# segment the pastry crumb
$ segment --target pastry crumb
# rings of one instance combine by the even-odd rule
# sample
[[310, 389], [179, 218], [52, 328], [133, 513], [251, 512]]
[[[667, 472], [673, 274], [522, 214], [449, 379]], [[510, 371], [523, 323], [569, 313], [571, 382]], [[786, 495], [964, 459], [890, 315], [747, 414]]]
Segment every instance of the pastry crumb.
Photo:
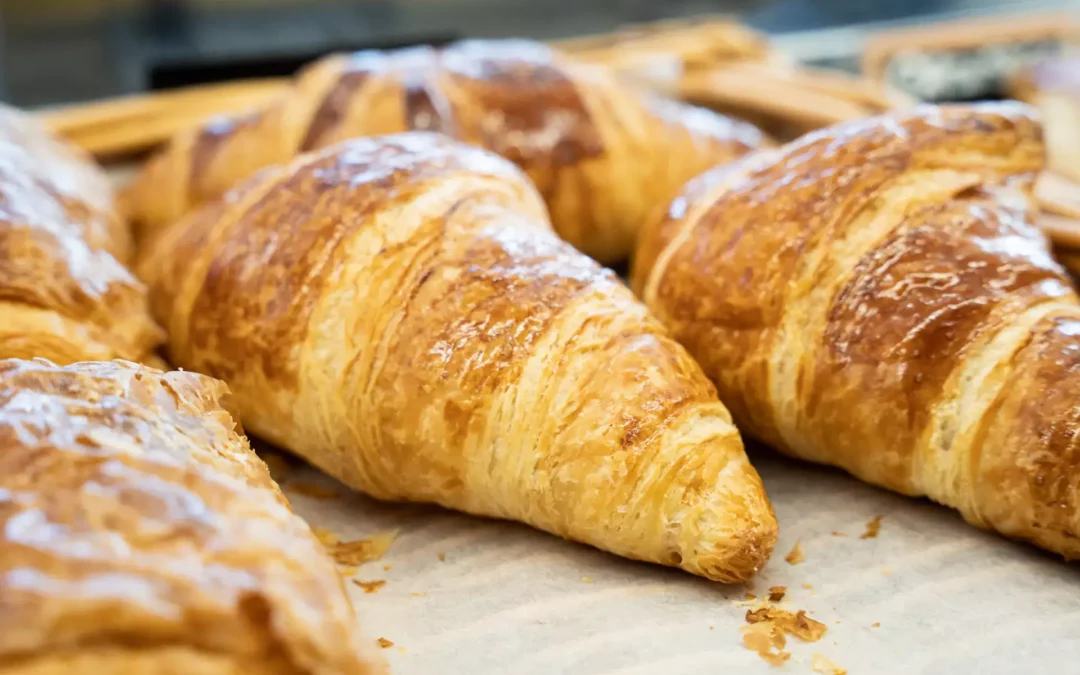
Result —
[[339, 572], [342, 576], [347, 577], [351, 577], [355, 575], [358, 571], [358, 567], [354, 566], [344, 566], [339, 568]]
[[428, 594], [425, 592], [414, 592], [410, 594], [413, 597], [424, 597]]
[[581, 581], [585, 583], [592, 583], [593, 581], [594, 580], [590, 577], [586, 576], [581, 578]]
[[758, 597], [752, 593], [747, 592], [746, 594], [745, 592], [745, 600], [750, 601], [755, 601]]
[[813, 586], [812, 585], [808, 583], [805, 583], [801, 586], [805, 589], [809, 590], [813, 590]]
[[293, 482], [287, 483], [284, 487], [287, 491], [296, 493], [310, 498], [319, 499], [336, 499], [339, 495], [337, 491], [329, 487], [317, 483], [304, 481], [302, 482]]
[[336, 541], [331, 544], [321, 538], [332, 557], [340, 564], [353, 566], [360, 565], [366, 562], [380, 559], [389, 549], [397, 533], [391, 532], [375, 533], [366, 539], [350, 541]]
[[714, 626], [711, 625], [707, 628], [709, 628], [709, 630], [714, 630]]
[[869, 539], [876, 538], [880, 531], [881, 523], [883, 516], [881, 515], [876, 515], [867, 522], [865, 532], [859, 537], [862, 539]]
[[880, 622], [875, 622], [871, 624], [871, 627], [877, 628], [880, 627]]
[[848, 536], [844, 532], [840, 531], [833, 531], [832, 530], [831, 535], [835, 537], [844, 537]]
[[353, 578], [352, 583], [364, 590], [365, 594], [371, 594], [375, 593], [388, 583], [384, 580], [360, 581]]
[[770, 587], [769, 590], [768, 600], [771, 602], [779, 602], [783, 600], [786, 594], [786, 586], [779, 585]]
[[762, 622], [742, 627], [743, 643], [746, 648], [757, 653], [761, 659], [772, 665], [777, 667], [781, 666], [791, 657], [790, 653], [782, 650], [786, 645], [786, 639], [782, 631], [770, 622]]
[[814, 672], [823, 675], [847, 675], [847, 671], [833, 662], [822, 654], [813, 654], [812, 667]]
[[882, 570], [882, 574], [885, 575], [889, 575], [893, 574], [892, 570], [889, 568], [883, 568]]
[[445, 562], [446, 558], [446, 554], [440, 551], [437, 555], [438, 560], [441, 562]]
[[312, 528], [312, 532], [323, 545], [328, 548], [333, 546], [339, 543], [340, 539], [335, 533], [325, 528], [319, 527]]
[[393, 642], [383, 637], [379, 637], [377, 642], [380, 647], [384, 649], [394, 646]]
[[385, 571], [389, 571], [391, 569], [391, 565], [390, 564], [385, 564], [383, 567], [384, 572]]
[[804, 562], [805, 558], [799, 541], [797, 541], [790, 551], [785, 557], [786, 562], [791, 565], [796, 565]]
[[794, 614], [785, 610], [773, 607], [764, 607], [757, 610], [748, 610], [746, 614], [747, 623], [754, 624], [767, 622], [771, 623], [784, 633], [791, 634], [805, 642], [815, 642], [821, 639], [827, 631], [826, 625], [807, 616], [805, 610], [799, 610]]

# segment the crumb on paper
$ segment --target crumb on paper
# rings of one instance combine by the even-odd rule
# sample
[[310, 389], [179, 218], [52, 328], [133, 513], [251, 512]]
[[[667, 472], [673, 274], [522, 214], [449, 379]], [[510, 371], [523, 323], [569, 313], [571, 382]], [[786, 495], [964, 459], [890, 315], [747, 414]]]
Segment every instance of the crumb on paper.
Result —
[[315, 536], [325, 547], [329, 548], [336, 545], [340, 542], [340, 537], [333, 532], [325, 528], [319, 527], [315, 527], [311, 529]]
[[752, 593], [747, 592], [746, 594], [745, 592], [745, 600], [749, 601], [753, 601], [757, 600], [757, 596]]
[[787, 589], [785, 585], [771, 586], [769, 589], [768, 601], [773, 602], [779, 602], [783, 600], [786, 594]]
[[394, 646], [393, 642], [383, 637], [379, 637], [377, 642], [380, 647], [384, 649]]
[[428, 594], [425, 592], [414, 592], [410, 594], [413, 597], [424, 597]]
[[324, 542], [329, 552], [336, 562], [342, 565], [357, 566], [369, 561], [380, 559], [389, 549], [397, 533], [395, 532], [375, 533], [365, 539], [350, 541], [338, 541], [331, 543]]
[[892, 570], [889, 568], [883, 568], [882, 570], [882, 574], [885, 575], [889, 575], [893, 574]]
[[817, 642], [827, 631], [827, 625], [806, 616], [805, 610], [799, 610], [794, 614], [785, 610], [773, 607], [764, 607], [757, 610], [748, 610], [746, 614], [746, 620], [748, 624], [771, 623], [785, 633], [793, 635], [805, 642]]
[[402, 653], [406, 653], [406, 651], [405, 647], [401, 646], [398, 646], [397, 649], [398, 652]]
[[375, 593], [388, 583], [384, 580], [360, 581], [353, 578], [352, 583], [364, 590], [365, 594], [371, 594]]
[[835, 537], [844, 537], [848, 536], [844, 532], [840, 531], [833, 531], [832, 530], [831, 535]]
[[714, 630], [714, 626], [710, 625], [709, 627], [708, 625], [709, 631]]
[[277, 453], [269, 451], [258, 452], [260, 457], [266, 465], [272, 478], [279, 484], [283, 483], [292, 469], [290, 464], [286, 458]]
[[882, 515], [876, 515], [867, 522], [865, 532], [859, 537], [862, 539], [867, 539], [876, 538], [880, 531]]
[[805, 558], [799, 541], [797, 541], [790, 551], [785, 557], [786, 562], [791, 565], [796, 565], [804, 562]]
[[445, 562], [446, 558], [446, 554], [440, 551], [437, 555], [439, 561], [441, 562]]
[[310, 498], [319, 499], [334, 499], [339, 497], [338, 492], [332, 488], [313, 482], [302, 481], [300, 482], [289, 482], [283, 487], [289, 492], [296, 493]]
[[389, 571], [391, 569], [391, 565], [390, 564], [385, 564], [383, 567], [384, 572], [385, 571]]
[[359, 568], [356, 566], [343, 566], [339, 568], [339, 572], [342, 576], [347, 577], [352, 577], [357, 573]]
[[876, 628], [880, 627], [880, 622], [875, 622], [871, 624], [871, 627]]
[[813, 590], [813, 586], [809, 583], [805, 583], [801, 586], [805, 589], [809, 590]]
[[843, 668], [833, 662], [822, 654], [813, 654], [812, 667], [814, 672], [823, 675], [847, 675], [847, 671]]
[[757, 653], [761, 659], [776, 667], [782, 666], [791, 657], [790, 653], [782, 650], [786, 645], [786, 639], [782, 631], [770, 622], [764, 622], [741, 627], [744, 646], [748, 649]]
[[581, 581], [585, 583], [592, 583], [593, 581], [594, 580], [590, 577], [586, 576], [581, 578]]

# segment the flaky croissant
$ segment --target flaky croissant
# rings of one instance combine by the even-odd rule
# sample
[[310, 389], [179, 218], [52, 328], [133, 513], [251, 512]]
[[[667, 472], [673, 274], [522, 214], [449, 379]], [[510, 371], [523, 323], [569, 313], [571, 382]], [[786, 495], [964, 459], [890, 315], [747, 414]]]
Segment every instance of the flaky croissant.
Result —
[[522, 166], [545, 196], [557, 233], [586, 253], [604, 262], [625, 259], [631, 251], [638, 228], [657, 201], [670, 199], [687, 179], [763, 144], [758, 129], [700, 108], [645, 96], [627, 87], [600, 67], [568, 62], [541, 44], [516, 40], [461, 42], [440, 51], [418, 48], [389, 52], [372, 51], [328, 57], [305, 70], [277, 103], [237, 119], [218, 118], [177, 138], [151, 162], [124, 196], [125, 210], [143, 236], [150, 236], [198, 204], [218, 197], [258, 169], [290, 159], [297, 154], [353, 137], [413, 130], [438, 131], [497, 152]]
[[163, 373], [127, 362], [81, 363], [62, 368], [44, 360], [26, 361], [0, 360], [0, 643], [0, 671], [7, 675], [195, 674], [206, 675], [338, 675], [377, 672], [364, 658], [352, 611], [333, 563], [304, 522], [293, 512], [223, 405], [228, 389], [220, 382], [190, 373]]
[[247, 428], [309, 460], [335, 477], [380, 499], [432, 502], [479, 515], [512, 519], [625, 556], [679, 567], [719, 581], [744, 580], [764, 563], [776, 539], [775, 518], [728, 414], [699, 368], [617, 278], [551, 233], [541, 198], [523, 174], [503, 158], [434, 134], [415, 132], [349, 142], [265, 171], [220, 202], [191, 215], [161, 236], [141, 266], [170, 335], [168, 351], [176, 364], [227, 380]]
[[146, 289], [122, 264], [131, 256], [132, 242], [127, 226], [114, 214], [110, 185], [102, 172], [75, 150], [52, 139], [26, 116], [12, 109], [0, 106], [0, 357], [45, 357], [64, 364], [80, 360], [122, 358], [140, 360], [161, 341], [160, 329], [151, 320], [146, 304]]
[[1030, 109], [1018, 104], [988, 104], [968, 107], [923, 108], [833, 127], [697, 179], [643, 235], [634, 270], [634, 288], [705, 368], [742, 429], [797, 457], [840, 466], [862, 479], [910, 495], [924, 495], [959, 510], [969, 522], [1030, 541], [1071, 558], [1080, 557], [1080, 406], [1080, 303], [1065, 273], [1053, 260], [1029, 209], [1031, 184], [1045, 162], [1041, 130]]

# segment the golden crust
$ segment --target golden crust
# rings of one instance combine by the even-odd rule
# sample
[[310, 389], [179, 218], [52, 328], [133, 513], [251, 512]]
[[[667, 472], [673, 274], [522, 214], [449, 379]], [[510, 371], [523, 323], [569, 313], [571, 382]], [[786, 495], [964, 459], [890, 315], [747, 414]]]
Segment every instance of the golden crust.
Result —
[[132, 252], [129, 232], [113, 211], [110, 187], [105, 176], [82, 155], [52, 139], [26, 117], [11, 109], [0, 108], [0, 309], [3, 319], [0, 329], [0, 357], [46, 357], [64, 363], [87, 359], [140, 358], [161, 341], [160, 329], [151, 321], [146, 304], [146, 289], [122, 264]]
[[775, 518], [728, 414], [699, 368], [614, 276], [553, 235], [539, 196], [523, 174], [505, 159], [434, 134], [416, 133], [356, 140], [263, 172], [237, 192], [183, 221], [160, 238], [141, 270], [151, 281], [170, 334], [169, 354], [176, 364], [228, 380], [247, 428], [300, 454], [350, 485], [382, 499], [426, 501], [482, 515], [516, 520], [629, 557], [667, 564], [722, 581], [746, 580], [765, 562], [776, 539]]
[[1031, 186], [1045, 159], [1041, 131], [1029, 108], [1014, 103], [921, 109], [830, 128], [698, 180], [644, 233], [633, 276], [636, 290], [699, 361], [744, 429], [795, 456], [843, 467], [862, 479], [909, 494], [924, 495], [961, 510], [969, 520], [1072, 556], [1080, 555], [1072, 497], [1079, 472], [1070, 439], [1076, 426], [1069, 387], [1076, 378], [1063, 350], [1080, 307], [1066, 273], [1055, 263], [1029, 212]]
[[352, 613], [333, 564], [303, 521], [295, 515], [221, 402], [228, 393], [223, 383], [190, 373], [163, 373], [127, 362], [79, 363], [62, 369], [44, 360], [24, 361], [0, 360], [0, 546], [0, 672], [22, 675], [56, 673], [366, 673]]
[[541, 189], [560, 236], [602, 262], [623, 259], [630, 253], [637, 229], [653, 205], [670, 197], [691, 176], [761, 146], [764, 140], [756, 128], [707, 111], [672, 102], [653, 100], [625, 87], [599, 67], [567, 62], [543, 45], [524, 41], [469, 41], [439, 51], [423, 48], [329, 57], [307, 68], [277, 103], [236, 119], [218, 119], [179, 137], [151, 162], [125, 196], [126, 210], [147, 237], [175, 220], [192, 207], [217, 197], [259, 169], [348, 138], [414, 130], [438, 131], [499, 153], [521, 166]]

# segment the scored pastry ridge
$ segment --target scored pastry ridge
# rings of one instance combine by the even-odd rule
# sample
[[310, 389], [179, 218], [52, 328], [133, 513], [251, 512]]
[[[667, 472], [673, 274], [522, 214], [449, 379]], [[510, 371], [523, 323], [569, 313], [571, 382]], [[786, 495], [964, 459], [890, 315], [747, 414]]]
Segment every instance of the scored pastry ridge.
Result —
[[1044, 380], [1055, 374], [1068, 389], [1070, 366], [1064, 357], [1023, 370], [1015, 364], [1059, 348], [1055, 338], [1080, 311], [1070, 280], [1050, 256], [1043, 234], [1029, 221], [1032, 183], [1044, 160], [1041, 130], [1029, 108], [1016, 104], [986, 104], [970, 107], [920, 108], [824, 130], [698, 181], [698, 191], [645, 229], [634, 284], [649, 305], [700, 361], [743, 429], [794, 455], [843, 467], [862, 479], [909, 494], [928, 496], [959, 509], [968, 520], [1075, 557], [1075, 496], [1047, 501], [1045, 482], [1077, 484], [1074, 448], [1054, 431], [1070, 424], [1068, 410], [1048, 410], [1041, 418], [1028, 408], [1022, 421], [1002, 417], [1002, 409], [1022, 409], [1016, 386], [1034, 370]]
[[265, 172], [225, 202], [193, 214], [159, 238], [140, 270], [157, 293], [170, 297], [158, 306], [170, 331], [170, 354], [178, 364], [228, 380], [247, 429], [307, 458], [347, 484], [383, 499], [433, 502], [475, 514], [512, 519], [633, 558], [674, 565], [724, 582], [745, 579], [764, 563], [775, 541], [776, 521], [727, 411], [696, 364], [614, 275], [561, 241], [551, 231], [542, 200], [523, 173], [507, 160], [434, 134], [412, 133], [344, 143]]

